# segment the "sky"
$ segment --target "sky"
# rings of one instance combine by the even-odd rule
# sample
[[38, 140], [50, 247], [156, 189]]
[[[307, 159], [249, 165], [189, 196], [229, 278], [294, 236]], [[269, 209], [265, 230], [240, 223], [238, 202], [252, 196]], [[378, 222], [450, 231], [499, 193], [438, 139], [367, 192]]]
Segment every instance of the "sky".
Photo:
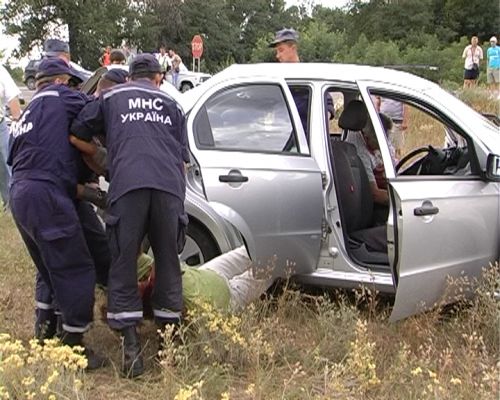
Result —
[[[16, 48], [17, 44], [17, 39], [7, 36], [3, 32], [3, 25], [0, 19], [0, 49], [4, 54], [3, 60], [8, 59], [12, 51]], [[349, 0], [286, 0], [286, 5], [291, 6], [306, 3], [320, 4], [326, 7], [342, 7], [346, 5]], [[4, 5], [8, 0], [0, 0], [0, 7]], [[24, 59], [21, 64], [27, 64], [27, 59]]]

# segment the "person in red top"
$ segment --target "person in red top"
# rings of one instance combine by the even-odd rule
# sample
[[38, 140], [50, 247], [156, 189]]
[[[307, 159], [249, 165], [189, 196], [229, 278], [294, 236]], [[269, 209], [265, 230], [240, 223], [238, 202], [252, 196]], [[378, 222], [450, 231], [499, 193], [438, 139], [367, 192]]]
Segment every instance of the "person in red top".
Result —
[[105, 49], [104, 53], [99, 60], [100, 65], [103, 66], [107, 66], [111, 64], [111, 46], [107, 46]]

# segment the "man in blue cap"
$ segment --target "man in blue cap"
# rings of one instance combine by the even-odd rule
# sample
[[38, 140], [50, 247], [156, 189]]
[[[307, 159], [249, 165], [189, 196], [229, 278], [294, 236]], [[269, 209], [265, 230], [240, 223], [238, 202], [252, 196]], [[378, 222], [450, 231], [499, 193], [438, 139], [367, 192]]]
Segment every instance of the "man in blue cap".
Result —
[[299, 35], [294, 29], [290, 28], [284, 28], [283, 30], [277, 31], [275, 35], [275, 39], [268, 46], [274, 48], [275, 52], [276, 59], [280, 62], [301, 62], [298, 53], [298, 43]]
[[[281, 63], [296, 63], [300, 62], [300, 58], [298, 54], [298, 47], [299, 35], [296, 30], [289, 28], [285, 28], [276, 32], [274, 40], [268, 46], [275, 49], [275, 58]], [[308, 88], [296, 86], [296, 87], [290, 88], [296, 104], [306, 136], [309, 136], [308, 118], [310, 94]], [[334, 115], [334, 108], [332, 99], [329, 94], [325, 93], [325, 108], [328, 119], [333, 119]]]
[[176, 325], [180, 323], [182, 307], [182, 280], [178, 254], [187, 224], [187, 217], [184, 212], [185, 186], [184, 165], [189, 159], [184, 112], [173, 99], [159, 89], [162, 78], [161, 66], [151, 54], [140, 54], [130, 64], [130, 81], [114, 87], [100, 96], [98, 100], [87, 105], [72, 124], [71, 131], [77, 138], [90, 141], [93, 136], [103, 134], [106, 140], [109, 176], [108, 213], [105, 218], [112, 259], [108, 284], [108, 311], [107, 316], [110, 327], [120, 331], [123, 337], [123, 373], [128, 377], [136, 377], [144, 372], [140, 341], [135, 327], [143, 318], [142, 302], [137, 288], [137, 258], [143, 238], [148, 234], [156, 261], [156, 279], [152, 297], [153, 312], [157, 323], [163, 327], [168, 324]]
[[88, 78], [85, 74], [72, 66], [71, 63], [70, 48], [68, 43], [58, 39], [47, 39], [44, 43], [44, 53], [43, 51], [44, 58], [59, 58], [65, 61], [68, 65], [71, 71], [71, 74], [69, 82], [69, 86], [75, 88], [79, 88], [82, 83]]
[[107, 90], [116, 85], [126, 83], [128, 78], [128, 71], [120, 68], [113, 68], [103, 74], [99, 80], [94, 96], [99, 97], [103, 91]]
[[[44, 322], [53, 325], [55, 310], [60, 311], [62, 326], [61, 339], [64, 344], [83, 346], [83, 335], [89, 329], [92, 319], [94, 300], [95, 272], [93, 261], [87, 246], [75, 205], [76, 190], [79, 172], [78, 165], [81, 155], [69, 142], [68, 132], [72, 121], [87, 102], [87, 97], [66, 87], [72, 73], [65, 61], [58, 58], [51, 58], [41, 61], [37, 75], [37, 91], [18, 122], [11, 129], [13, 140], [8, 162], [12, 167], [11, 205], [13, 217], [41, 278], [44, 287], [36, 292], [37, 312], [37, 323], [40, 329]], [[89, 369], [94, 369], [103, 365], [105, 359], [95, 354], [90, 348], [85, 348]], [[41, 330], [39, 339], [47, 338]]]

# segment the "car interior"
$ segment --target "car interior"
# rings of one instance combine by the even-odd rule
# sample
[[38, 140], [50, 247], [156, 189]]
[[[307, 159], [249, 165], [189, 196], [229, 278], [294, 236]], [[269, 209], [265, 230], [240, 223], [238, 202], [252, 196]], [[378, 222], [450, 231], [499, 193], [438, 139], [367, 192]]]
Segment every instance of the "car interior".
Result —
[[[351, 258], [361, 266], [384, 270], [389, 269], [389, 263], [387, 249], [387, 212], [385, 218], [381, 220], [377, 211], [381, 207], [374, 202], [366, 170], [359, 156], [357, 149], [347, 138], [363, 129], [369, 118], [365, 105], [360, 99], [359, 93], [345, 90], [341, 91], [332, 88], [329, 94], [340, 103], [337, 107], [336, 120], [329, 126], [330, 148], [333, 174], [337, 196], [342, 228], [347, 241], [346, 248]], [[423, 136], [416, 141], [406, 144], [405, 151], [399, 160], [392, 159], [397, 176], [444, 176], [449, 175], [462, 176], [471, 174], [471, 160], [466, 138], [456, 132], [446, 123], [431, 111], [405, 101], [405, 105], [410, 106], [413, 117], [420, 125], [413, 129]], [[428, 129], [429, 133], [424, 132]]]

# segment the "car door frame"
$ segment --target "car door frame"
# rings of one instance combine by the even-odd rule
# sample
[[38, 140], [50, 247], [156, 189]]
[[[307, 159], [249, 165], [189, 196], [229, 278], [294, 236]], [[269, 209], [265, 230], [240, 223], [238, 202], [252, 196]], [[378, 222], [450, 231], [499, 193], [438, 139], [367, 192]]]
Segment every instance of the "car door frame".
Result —
[[[283, 78], [266, 76], [267, 77], [256, 76], [258, 77], [239, 77], [215, 82], [208, 87], [211, 82], [207, 80], [205, 91], [196, 101], [190, 110], [187, 123], [188, 129], [188, 139], [191, 152], [199, 168], [201, 180], [206, 172], [204, 166], [204, 156], [210, 152], [219, 152], [221, 156], [225, 153], [241, 153], [244, 157], [248, 154], [254, 154], [262, 156], [287, 157], [291, 168], [293, 168], [293, 159], [305, 160], [308, 165], [314, 168], [317, 175], [317, 193], [308, 194], [311, 201], [309, 205], [317, 210], [318, 218], [317, 225], [311, 233], [311, 238], [317, 236], [317, 248], [313, 251], [309, 250], [301, 259], [304, 263], [297, 272], [305, 273], [311, 272], [316, 268], [320, 250], [323, 210], [323, 197], [321, 181], [321, 170], [317, 163], [311, 155], [305, 134], [300, 121], [300, 117], [287, 83]], [[197, 143], [194, 126], [197, 115], [208, 100], [222, 91], [235, 87], [247, 85], [275, 85], [279, 86], [283, 94], [295, 132], [298, 149], [297, 153], [282, 154], [276, 153], [260, 153], [256, 151], [241, 152], [237, 150], [219, 149], [210, 150], [200, 149]], [[205, 196], [213, 208], [242, 234], [251, 259], [258, 263], [262, 260], [259, 255], [263, 253], [257, 247], [257, 233], [252, 230], [250, 222], [245, 220], [235, 208], [226, 204], [222, 201], [213, 201], [204, 182], [202, 183]], [[286, 273], [282, 269], [272, 273], [277, 276], [282, 276]], [[227, 165], [226, 169], [231, 171], [231, 166]], [[257, 264], [253, 266], [259, 269]]]

